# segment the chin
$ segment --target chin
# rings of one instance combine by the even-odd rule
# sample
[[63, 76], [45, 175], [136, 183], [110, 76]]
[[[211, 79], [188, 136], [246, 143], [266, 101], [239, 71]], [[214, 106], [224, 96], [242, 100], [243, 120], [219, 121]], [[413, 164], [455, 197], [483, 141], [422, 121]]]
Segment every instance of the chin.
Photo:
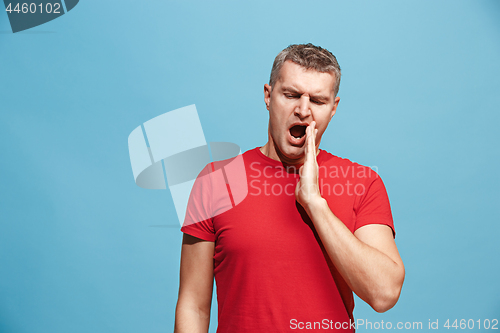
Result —
[[305, 151], [304, 147], [299, 147], [289, 146], [285, 148], [287, 149], [280, 150], [281, 154], [287, 158], [288, 159], [293, 160], [297, 160], [303, 157], [305, 153]]

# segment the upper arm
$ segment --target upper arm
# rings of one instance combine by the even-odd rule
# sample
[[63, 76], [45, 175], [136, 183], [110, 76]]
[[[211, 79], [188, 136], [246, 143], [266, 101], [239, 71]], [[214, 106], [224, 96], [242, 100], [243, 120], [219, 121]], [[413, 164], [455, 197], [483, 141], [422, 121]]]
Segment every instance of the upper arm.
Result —
[[213, 268], [214, 242], [205, 241], [184, 233], [183, 238], [181, 254], [180, 272], [179, 303], [185, 306], [192, 307], [205, 311], [209, 313], [210, 309], [213, 289], [213, 281], [214, 277]]
[[355, 230], [354, 234], [359, 240], [373, 248], [381, 252], [393, 260], [397, 264], [403, 267], [403, 263], [394, 240], [393, 230], [388, 225], [378, 224], [369, 224], [361, 227]]

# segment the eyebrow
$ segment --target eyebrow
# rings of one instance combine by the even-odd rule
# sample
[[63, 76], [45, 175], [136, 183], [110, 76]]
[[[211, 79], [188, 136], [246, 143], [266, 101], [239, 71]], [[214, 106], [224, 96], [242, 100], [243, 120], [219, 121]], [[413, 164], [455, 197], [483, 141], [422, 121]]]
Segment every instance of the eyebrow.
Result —
[[[328, 96], [320, 95], [310, 95], [310, 99], [312, 99], [317, 100], [322, 102], [326, 102], [329, 100]], [[299, 91], [292, 87], [284, 87], [283, 90], [283, 92], [288, 92], [293, 93], [299, 95], [303, 95]]]

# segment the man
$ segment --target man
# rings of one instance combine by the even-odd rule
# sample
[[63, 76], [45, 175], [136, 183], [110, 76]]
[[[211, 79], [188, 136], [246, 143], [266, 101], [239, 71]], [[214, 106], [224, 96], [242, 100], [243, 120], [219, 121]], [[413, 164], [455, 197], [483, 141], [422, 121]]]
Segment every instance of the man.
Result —
[[[197, 180], [192, 191], [204, 194], [191, 196], [186, 218], [193, 220], [182, 227], [184, 235], [182, 248], [179, 297], [176, 312], [175, 332], [208, 332], [211, 299], [214, 275], [216, 280], [219, 311], [218, 332], [286, 332], [302, 329], [313, 331], [337, 330], [353, 332], [353, 291], [377, 312], [383, 312], [394, 306], [399, 297], [404, 278], [404, 267], [395, 244], [392, 217], [385, 187], [376, 173], [368, 168], [318, 149], [321, 138], [336, 110], [340, 99], [337, 95], [341, 72], [335, 57], [325, 49], [308, 44], [289, 46], [276, 57], [271, 74], [270, 82], [264, 86], [264, 98], [269, 114], [268, 142], [262, 147], [247, 151], [243, 156], [246, 177], [239, 180], [248, 184], [248, 195], [239, 203], [232, 202], [231, 209], [217, 209], [223, 205], [213, 190], [205, 190], [216, 182], [215, 171], [228, 164], [208, 166], [202, 173], [208, 181]], [[225, 179], [229, 193], [233, 185]]]

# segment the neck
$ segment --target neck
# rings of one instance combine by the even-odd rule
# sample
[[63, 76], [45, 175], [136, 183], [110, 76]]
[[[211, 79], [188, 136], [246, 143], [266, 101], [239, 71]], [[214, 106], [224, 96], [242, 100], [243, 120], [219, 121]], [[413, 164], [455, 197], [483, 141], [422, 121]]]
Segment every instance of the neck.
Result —
[[285, 165], [296, 165], [303, 164], [304, 160], [304, 156], [302, 156], [298, 159], [291, 159], [282, 154], [274, 145], [270, 144], [268, 141], [265, 145], [260, 148], [260, 151], [266, 156], [274, 160], [279, 161]]
[[[304, 163], [305, 159], [305, 155], [303, 153], [298, 159], [292, 159], [284, 155], [276, 146], [273, 141], [271, 136], [268, 141], [265, 145], [260, 148], [260, 151], [266, 156], [272, 159], [279, 161], [285, 165], [300, 165]], [[317, 145], [316, 150], [316, 156], [320, 153]]]

